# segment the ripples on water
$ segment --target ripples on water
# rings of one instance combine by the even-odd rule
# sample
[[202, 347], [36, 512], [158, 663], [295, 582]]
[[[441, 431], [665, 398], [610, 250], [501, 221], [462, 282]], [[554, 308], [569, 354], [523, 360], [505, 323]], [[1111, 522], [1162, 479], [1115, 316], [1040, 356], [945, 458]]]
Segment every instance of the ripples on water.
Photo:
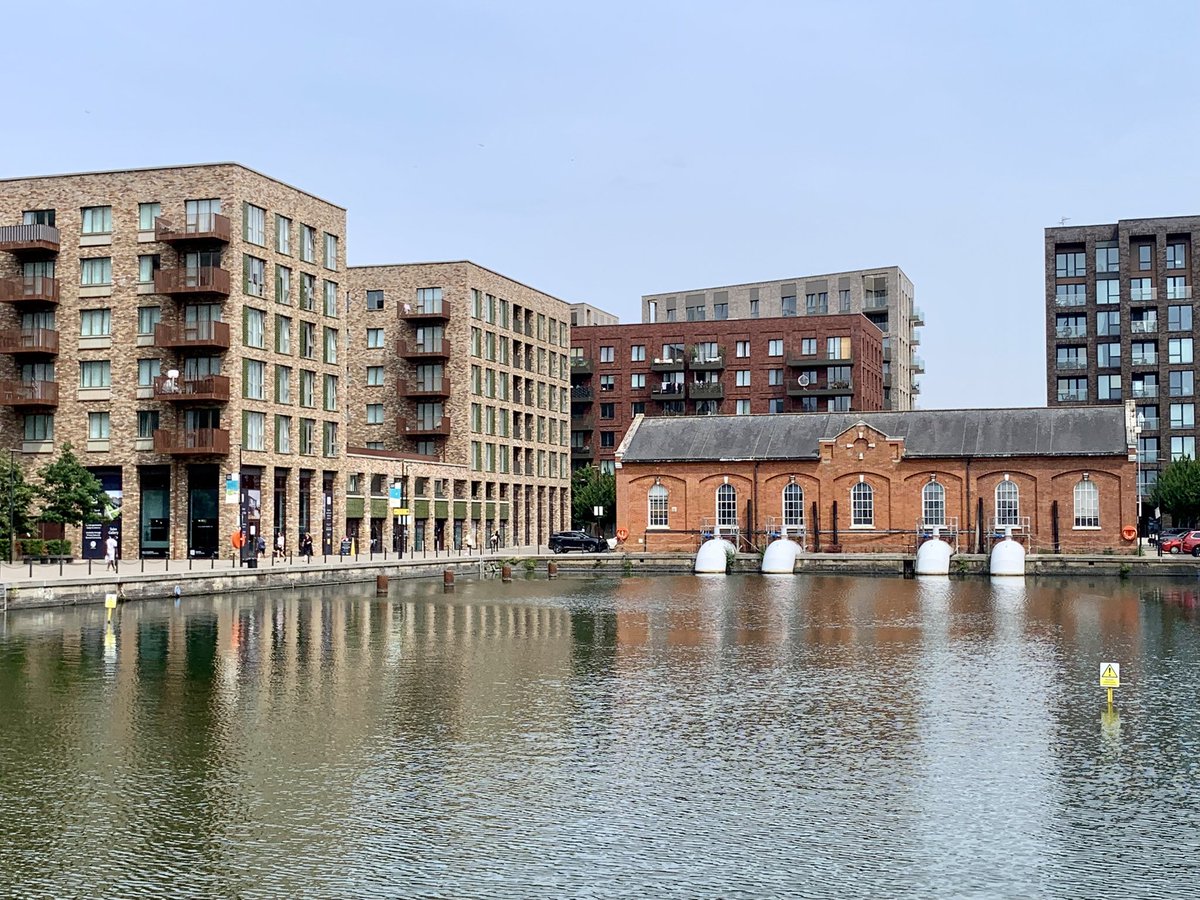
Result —
[[[387, 602], [334, 591], [125, 606], [109, 630], [99, 608], [8, 615], [0, 638], [0, 882], [9, 896], [468, 897], [1085, 897], [1194, 897], [1200, 893], [1199, 653], [1194, 583], [1032, 580], [1027, 583], [833, 578], [681, 578], [463, 583], [454, 596], [429, 583], [402, 583]], [[1103, 719], [1097, 665], [1108, 658], [1123, 663], [1116, 719]]]

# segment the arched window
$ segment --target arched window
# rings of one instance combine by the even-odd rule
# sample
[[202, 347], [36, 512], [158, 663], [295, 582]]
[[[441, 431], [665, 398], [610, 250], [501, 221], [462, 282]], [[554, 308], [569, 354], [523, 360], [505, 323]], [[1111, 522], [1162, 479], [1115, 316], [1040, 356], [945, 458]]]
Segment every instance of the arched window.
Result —
[[790, 483], [784, 488], [782, 501], [783, 517], [783, 525], [791, 527], [799, 527], [804, 525], [803, 492], [800, 486], [794, 483]]
[[723, 484], [717, 489], [716, 500], [717, 526], [737, 526], [737, 500], [735, 487], [728, 484]]
[[853, 486], [850, 493], [852, 514], [852, 526], [867, 527], [873, 527], [873, 489], [867, 482], [859, 482]]
[[1004, 480], [997, 485], [995, 493], [996, 509], [996, 527], [1019, 526], [1019, 492], [1017, 484], [1009, 480]]
[[946, 525], [945, 510], [945, 491], [943, 486], [937, 482], [931, 481], [925, 485], [922, 491], [922, 522], [925, 527], [942, 526]]
[[1085, 479], [1079, 481], [1074, 488], [1074, 528], [1096, 528], [1100, 526], [1099, 515], [1099, 499], [1098, 490], [1094, 482]]
[[650, 490], [648, 496], [648, 527], [668, 527], [668, 489], [660, 484], [656, 484]]

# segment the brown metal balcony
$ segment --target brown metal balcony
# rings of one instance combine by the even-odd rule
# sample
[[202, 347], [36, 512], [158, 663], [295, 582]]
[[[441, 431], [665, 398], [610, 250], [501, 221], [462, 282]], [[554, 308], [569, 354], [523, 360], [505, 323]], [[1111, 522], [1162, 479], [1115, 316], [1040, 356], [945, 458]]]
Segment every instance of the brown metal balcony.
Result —
[[681, 401], [685, 399], [684, 385], [681, 383], [672, 383], [662, 384], [660, 383], [653, 386], [650, 393], [651, 399], [655, 400], [668, 401], [677, 400]]
[[9, 354], [57, 354], [59, 347], [59, 335], [56, 330], [39, 328], [29, 329], [12, 328], [8, 329], [0, 329], [0, 353]]
[[694, 351], [690, 358], [689, 364], [689, 368], [695, 371], [719, 371], [725, 369], [725, 359], [723, 351], [714, 356], [708, 356], [702, 355]]
[[0, 301], [17, 303], [25, 302], [58, 303], [60, 295], [60, 284], [57, 278], [36, 275], [34, 276], [20, 276], [0, 279]]
[[230, 324], [217, 321], [178, 324], [158, 323], [155, 327], [155, 346], [163, 349], [174, 350], [228, 350], [231, 344]]
[[688, 385], [688, 395], [689, 399], [697, 400], [706, 399], [714, 399], [719, 400], [724, 398], [724, 385], [719, 382], [707, 382], [703, 383], [693, 382]]
[[651, 363], [651, 370], [658, 373], [680, 371], [684, 369], [684, 357], [674, 357], [669, 359], [662, 359], [656, 358]]
[[404, 303], [400, 305], [399, 312], [400, 318], [405, 321], [415, 322], [447, 320], [451, 319], [449, 303], [440, 302], [426, 305]]
[[0, 251], [16, 253], [55, 253], [59, 251], [60, 239], [58, 229], [48, 225], [32, 224], [34, 225], [0, 226]]
[[230, 292], [230, 275], [228, 271], [218, 267], [206, 266], [205, 267], [189, 268], [164, 269], [154, 272], [155, 293], [173, 295], [214, 294], [228, 296]]
[[412, 398], [427, 398], [448, 397], [451, 392], [451, 381], [448, 375], [426, 381], [410, 380], [402, 377], [397, 380], [398, 396]]
[[795, 356], [789, 355], [786, 359], [786, 366], [794, 368], [813, 368], [842, 365], [848, 366], [853, 364], [852, 356], [834, 358], [825, 355], [815, 356]]
[[231, 238], [231, 227], [229, 218], [218, 214], [203, 214], [185, 222], [182, 228], [177, 227], [164, 217], [156, 217], [154, 221], [155, 241], [176, 244], [192, 242], [215, 242], [228, 243]]
[[793, 397], [816, 396], [827, 396], [853, 394], [854, 390], [852, 381], [844, 380], [837, 380], [823, 384], [819, 383], [802, 386], [795, 382], [789, 383], [787, 387], [787, 395]]
[[404, 339], [398, 339], [397, 344], [397, 354], [403, 358], [412, 359], [449, 358], [449, 342], [443, 338], [435, 341], [427, 341], [423, 343], [410, 343]]
[[167, 376], [158, 376], [153, 380], [153, 394], [155, 399], [178, 403], [197, 402], [227, 402], [230, 397], [230, 379], [226, 376], [213, 375], [197, 378], [179, 378], [171, 379]]
[[573, 445], [571, 448], [572, 459], [588, 459], [592, 458], [594, 454], [591, 445], [585, 445], [581, 446]]
[[402, 434], [412, 437], [425, 437], [448, 436], [450, 432], [450, 419], [446, 415], [433, 422], [423, 422], [417, 419], [402, 417], [399, 421], [399, 429]]
[[570, 358], [570, 374], [573, 376], [591, 376], [594, 372], [594, 362], [590, 359], [575, 357]]
[[596, 420], [594, 416], [570, 416], [570, 429], [573, 431], [594, 431], [596, 426]]
[[170, 430], [158, 429], [153, 432], [153, 446], [154, 452], [167, 455], [198, 456], [227, 455], [230, 449], [230, 433], [227, 429], [217, 428]]
[[588, 386], [572, 386], [570, 389], [570, 401], [573, 403], [591, 403], [594, 398], [594, 392], [592, 387]]
[[0, 380], [0, 405], [19, 407], [58, 407], [59, 387], [58, 382], [46, 381], [26, 381], [11, 379]]

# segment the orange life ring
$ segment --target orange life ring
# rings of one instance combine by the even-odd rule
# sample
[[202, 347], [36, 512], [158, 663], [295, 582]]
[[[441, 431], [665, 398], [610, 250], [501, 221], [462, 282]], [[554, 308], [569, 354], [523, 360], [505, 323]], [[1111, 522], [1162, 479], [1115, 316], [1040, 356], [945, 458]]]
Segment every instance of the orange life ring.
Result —
[[1121, 535], [1124, 540], [1131, 541], [1135, 539], [1137, 535], [1137, 531], [1135, 527], [1131, 525], [1127, 525], [1122, 528]]
[[623, 527], [616, 529], [616, 536], [619, 541], [624, 541], [628, 536], [628, 530]]
[[245, 534], [240, 530], [239, 530], [232, 533], [230, 540], [233, 547], [239, 549], [245, 545], [246, 541]]

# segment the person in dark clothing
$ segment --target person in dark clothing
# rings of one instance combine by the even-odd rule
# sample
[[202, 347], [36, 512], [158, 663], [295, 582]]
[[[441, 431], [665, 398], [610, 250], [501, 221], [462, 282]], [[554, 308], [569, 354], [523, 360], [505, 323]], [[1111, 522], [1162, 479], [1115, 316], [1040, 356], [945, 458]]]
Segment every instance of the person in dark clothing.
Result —
[[313, 540], [311, 534], [305, 533], [301, 541], [301, 555], [306, 557], [310, 562], [313, 554]]

